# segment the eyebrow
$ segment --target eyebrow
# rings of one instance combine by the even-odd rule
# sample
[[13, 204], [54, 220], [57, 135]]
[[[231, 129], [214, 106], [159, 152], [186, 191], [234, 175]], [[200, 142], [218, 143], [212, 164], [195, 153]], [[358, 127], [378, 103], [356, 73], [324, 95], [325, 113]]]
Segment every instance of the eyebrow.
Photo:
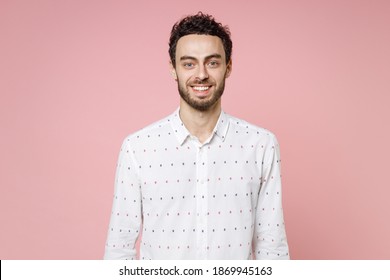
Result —
[[[219, 59], [223, 57], [219, 54], [215, 53], [216, 54], [212, 54], [205, 57], [205, 60], [208, 60], [212, 58], [217, 58]], [[197, 58], [190, 56], [182, 56], [181, 58], [180, 56], [180, 61], [187, 60], [187, 59], [190, 60], [197, 60]]]

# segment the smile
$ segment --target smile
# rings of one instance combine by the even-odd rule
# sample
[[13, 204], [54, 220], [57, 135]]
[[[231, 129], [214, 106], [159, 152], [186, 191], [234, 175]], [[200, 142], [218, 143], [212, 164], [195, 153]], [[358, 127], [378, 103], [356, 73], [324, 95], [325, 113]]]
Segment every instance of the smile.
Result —
[[193, 89], [197, 91], [206, 91], [211, 87], [207, 86], [194, 86]]

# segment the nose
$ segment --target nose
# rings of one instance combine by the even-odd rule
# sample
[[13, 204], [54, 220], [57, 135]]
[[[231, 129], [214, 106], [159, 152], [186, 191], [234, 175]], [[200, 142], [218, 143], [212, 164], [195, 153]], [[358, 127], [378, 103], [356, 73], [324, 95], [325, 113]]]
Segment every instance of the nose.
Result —
[[201, 81], [206, 80], [204, 79], [208, 79], [208, 73], [206, 67], [203, 65], [199, 65], [199, 66], [198, 70], [196, 74], [196, 78], [200, 80]]

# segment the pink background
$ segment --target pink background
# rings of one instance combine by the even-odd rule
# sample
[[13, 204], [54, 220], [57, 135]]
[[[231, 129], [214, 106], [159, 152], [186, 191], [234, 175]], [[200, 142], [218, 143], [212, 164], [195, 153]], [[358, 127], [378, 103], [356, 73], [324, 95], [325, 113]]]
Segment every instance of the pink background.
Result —
[[285, 219], [292, 259], [390, 259], [390, 185], [389, 181], [390, 135], [390, 1], [310, 1], [194, 1], [104, 1], [0, 0], [0, 189], [0, 259], [102, 259], [111, 208], [115, 168], [120, 145], [126, 135], [171, 113], [178, 105], [178, 95], [175, 83], [169, 75], [167, 44], [171, 25], [182, 16], [201, 10], [212, 14], [220, 21], [230, 26], [233, 40], [233, 72], [228, 81], [222, 104], [225, 111], [273, 131], [277, 135], [282, 149]]

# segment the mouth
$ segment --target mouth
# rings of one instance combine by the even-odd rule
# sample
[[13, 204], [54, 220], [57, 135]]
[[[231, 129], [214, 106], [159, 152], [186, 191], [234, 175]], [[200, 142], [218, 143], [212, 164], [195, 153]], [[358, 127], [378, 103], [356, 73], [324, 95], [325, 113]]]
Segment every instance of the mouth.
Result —
[[206, 85], [208, 86], [201, 85], [203, 86], [191, 86], [192, 89], [197, 95], [202, 96], [203, 96], [208, 94], [211, 87], [211, 85]]

